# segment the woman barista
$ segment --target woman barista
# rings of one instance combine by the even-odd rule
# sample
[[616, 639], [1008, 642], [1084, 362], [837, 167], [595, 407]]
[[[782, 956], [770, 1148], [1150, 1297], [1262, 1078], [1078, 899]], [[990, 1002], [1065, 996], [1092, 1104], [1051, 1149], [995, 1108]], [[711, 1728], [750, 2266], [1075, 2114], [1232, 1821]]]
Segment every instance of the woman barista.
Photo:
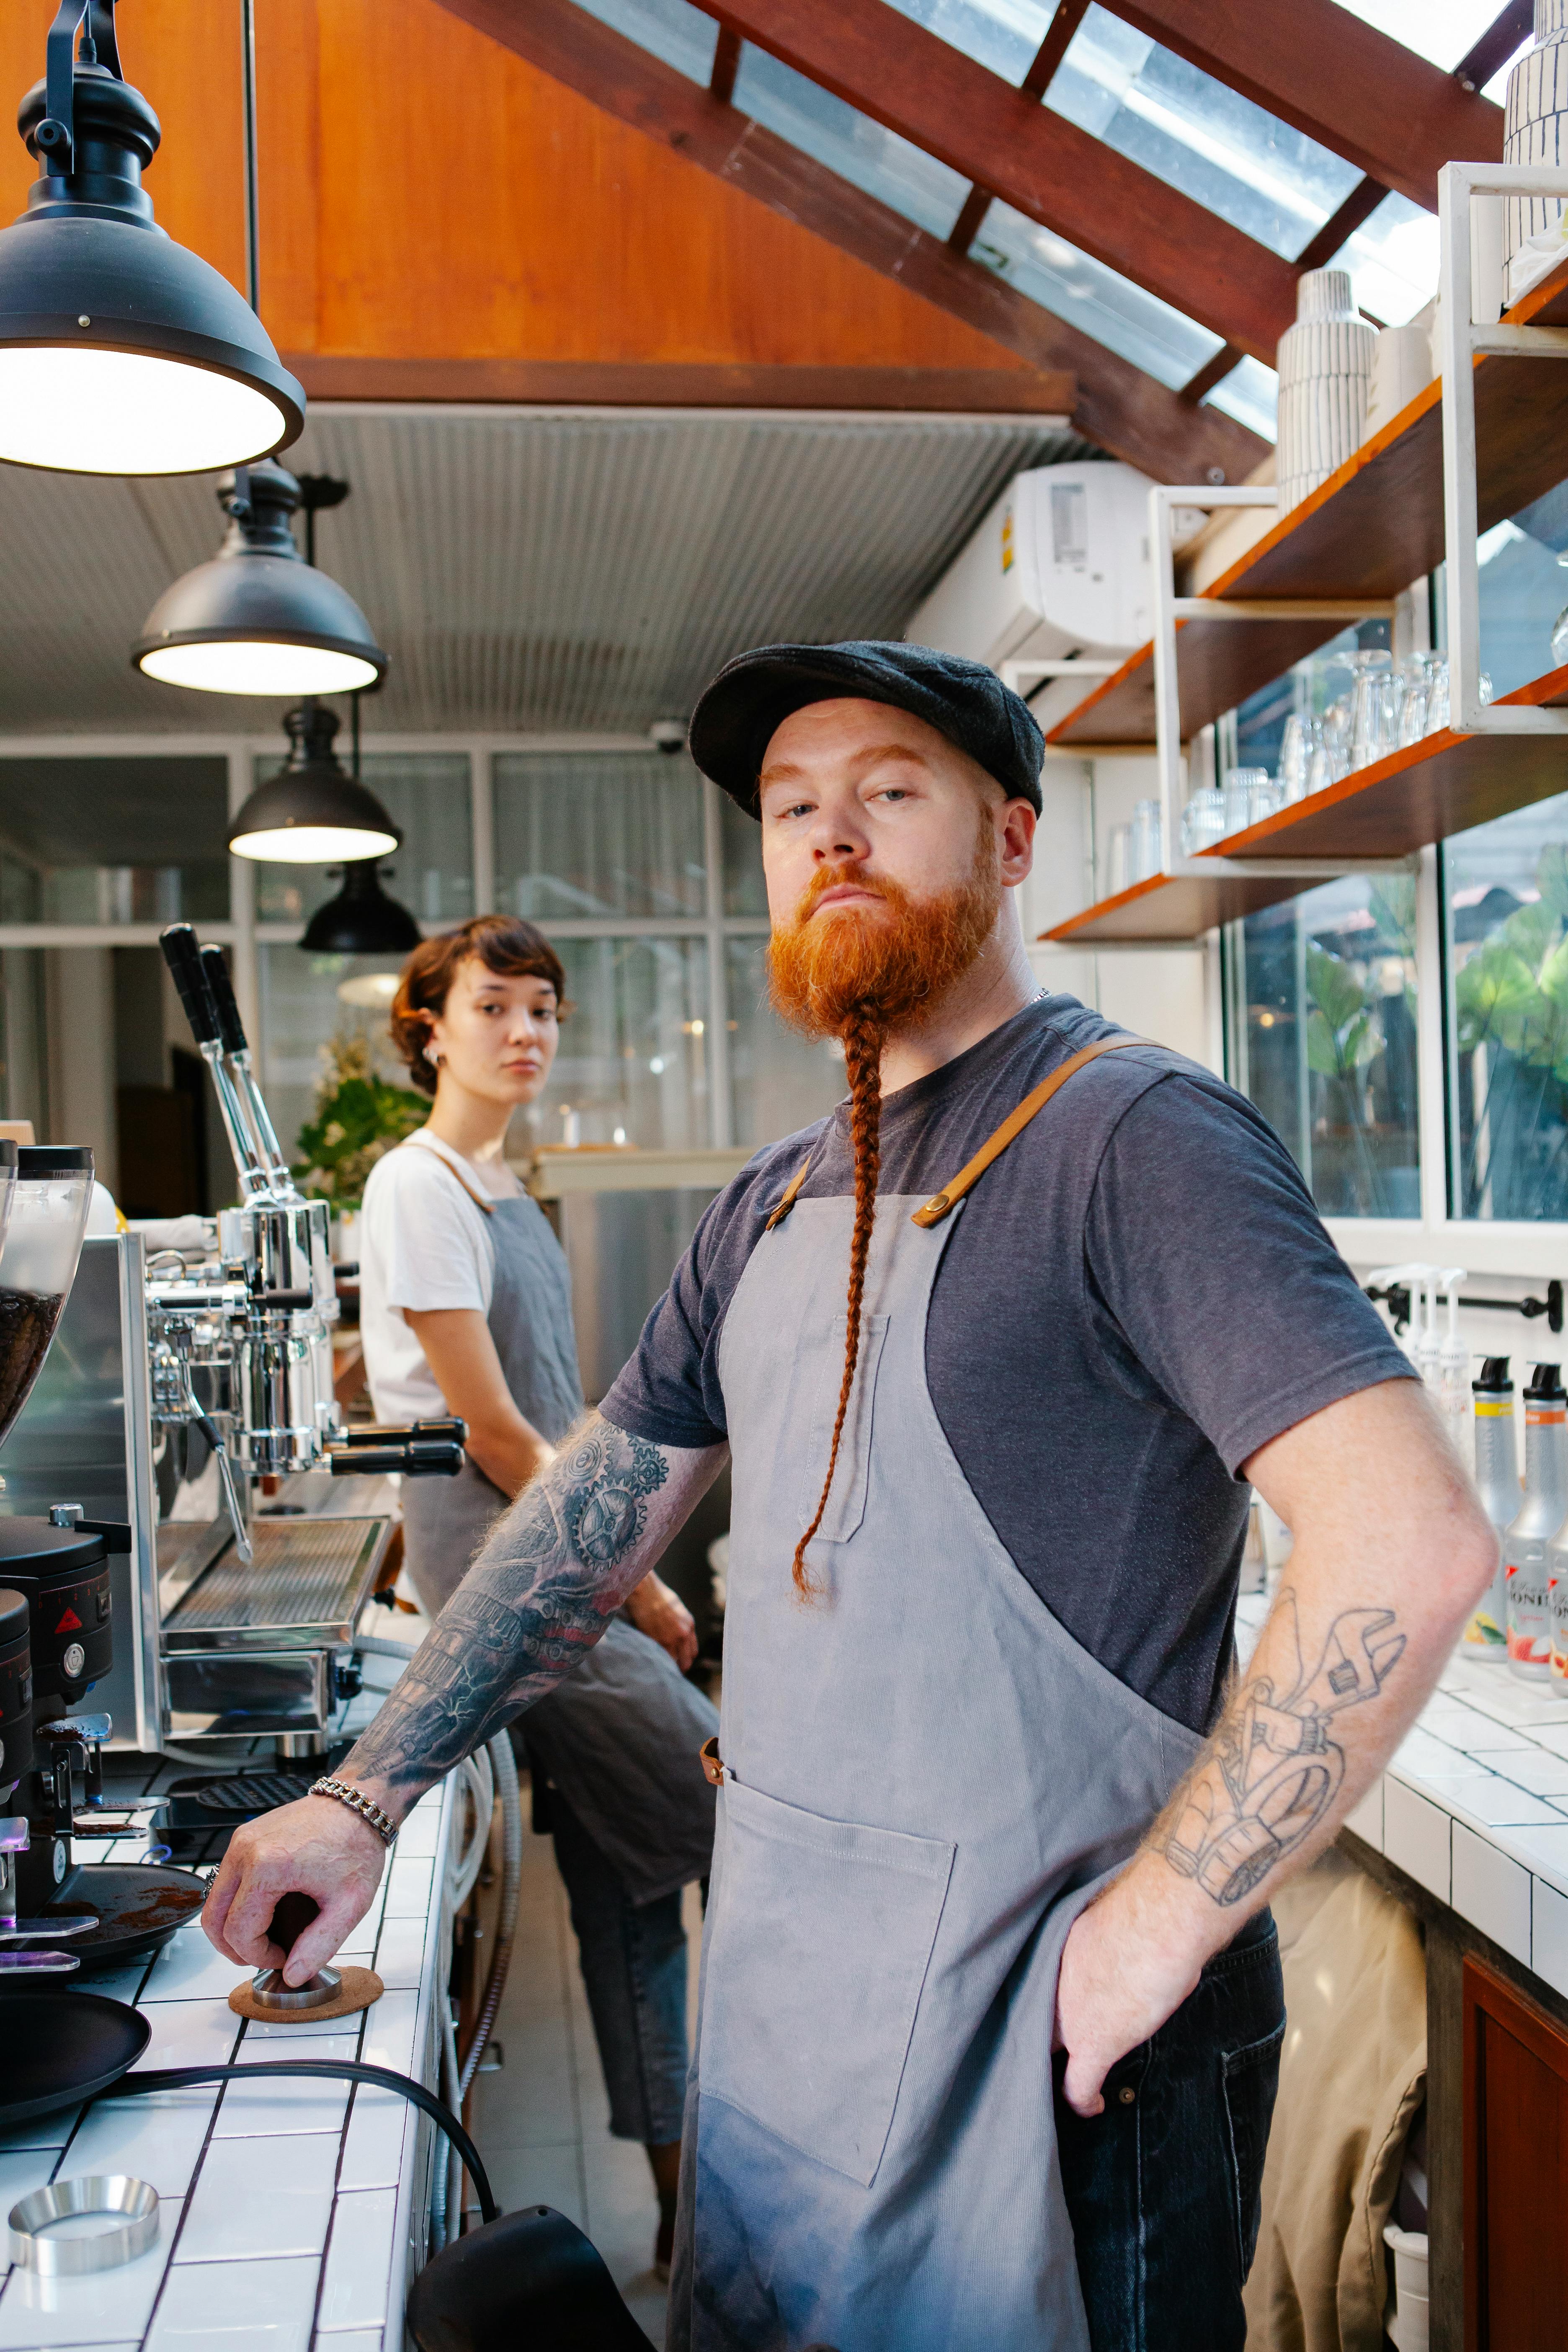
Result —
[[[501, 1153], [511, 1113], [543, 1091], [555, 1056], [565, 980], [545, 938], [528, 922], [492, 914], [420, 945], [403, 970], [391, 1029], [416, 1086], [435, 1097], [429, 1122], [376, 1164], [367, 1183], [362, 1231], [362, 1339], [374, 1403], [381, 1420], [457, 1414], [468, 1423], [468, 1465], [455, 1480], [406, 1482], [403, 1496], [406, 1566], [423, 1604], [434, 1617], [454, 1591], [497, 1516], [546, 1462], [583, 1410], [566, 1260], [542, 1212], [508, 1170]], [[673, 2221], [686, 2071], [686, 1949], [679, 1889], [710, 1869], [714, 1801], [698, 1757], [718, 1717], [681, 1673], [696, 1654], [694, 1622], [679, 1598], [650, 1573], [597, 1647], [527, 1723], [536, 1787], [548, 1779], [548, 1821], [567, 1892], [611, 2107], [611, 2133], [647, 2146], [661, 2207], [657, 2262], [667, 2263]]]

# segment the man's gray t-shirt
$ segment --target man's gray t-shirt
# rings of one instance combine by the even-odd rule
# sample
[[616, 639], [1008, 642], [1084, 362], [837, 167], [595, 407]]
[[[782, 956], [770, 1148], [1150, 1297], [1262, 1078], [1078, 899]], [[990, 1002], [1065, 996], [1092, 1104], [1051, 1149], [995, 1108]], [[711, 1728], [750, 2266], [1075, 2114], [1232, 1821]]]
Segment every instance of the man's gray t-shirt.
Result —
[[[1199, 1066], [1152, 1045], [1100, 1058], [1074, 1076], [985, 1173], [953, 1222], [931, 1294], [924, 1346], [928, 1386], [945, 1436], [984, 1514], [1022, 1574], [1070, 1634], [1123, 1682], [1194, 1731], [1211, 1726], [1226, 1673], [1249, 1491], [1236, 1473], [1258, 1448], [1315, 1411], [1412, 1369], [1330, 1241], [1293, 1160], [1254, 1107]], [[803, 1198], [849, 1194], [854, 1187], [846, 1105], [826, 1120], [761, 1151], [714, 1202], [601, 1410], [621, 1429], [674, 1447], [706, 1447], [727, 1438], [717, 1353], [728, 1304], [785, 1185], [809, 1157]], [[950, 1181], [1031, 1090], [1081, 1045], [1121, 1033], [1072, 997], [1042, 998], [947, 1065], [884, 1099], [879, 1193], [928, 1196]]]

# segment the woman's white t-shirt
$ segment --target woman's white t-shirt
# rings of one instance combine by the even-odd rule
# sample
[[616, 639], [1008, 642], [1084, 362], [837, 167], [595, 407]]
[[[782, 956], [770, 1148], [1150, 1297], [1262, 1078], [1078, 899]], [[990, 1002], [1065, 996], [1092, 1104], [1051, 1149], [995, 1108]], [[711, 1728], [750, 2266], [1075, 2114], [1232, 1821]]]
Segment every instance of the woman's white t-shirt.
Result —
[[487, 1217], [455, 1176], [437, 1164], [443, 1159], [475, 1190], [493, 1199], [517, 1198], [523, 1189], [502, 1161], [478, 1165], [424, 1129], [418, 1138], [385, 1153], [369, 1174], [362, 1212], [360, 1260], [361, 1333], [367, 1377], [377, 1420], [389, 1423], [445, 1415], [448, 1409], [404, 1310], [468, 1308], [489, 1315], [494, 1286], [494, 1250]]

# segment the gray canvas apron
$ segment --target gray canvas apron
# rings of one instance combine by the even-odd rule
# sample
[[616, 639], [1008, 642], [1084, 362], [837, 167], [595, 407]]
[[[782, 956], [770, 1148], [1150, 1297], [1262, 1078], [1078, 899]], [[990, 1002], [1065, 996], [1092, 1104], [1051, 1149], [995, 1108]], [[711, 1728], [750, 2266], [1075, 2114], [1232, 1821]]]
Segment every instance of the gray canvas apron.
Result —
[[[845, 1349], [844, 1289], [854, 1211], [850, 1199], [805, 1199], [756, 1244], [731, 1304], [720, 1353], [734, 1476], [721, 1747], [724, 1765], [668, 2338], [673, 2352], [795, 2352], [816, 2343], [864, 2352], [1087, 2352], [1087, 2330], [1054, 2138], [1051, 2055], [1058, 1962], [1070, 1921], [1144, 1831], [1200, 1743], [1116, 1679], [1049, 1614], [991, 1528], [947, 1443], [926, 1383], [926, 1322], [931, 1290], [952, 1221], [914, 1224], [915, 1199], [878, 1199], [858, 1377], [827, 1512], [809, 1556], [823, 1593], [809, 1606], [795, 1597], [790, 1561], [826, 1468]], [[1028, 1444], [1028, 1432], [998, 1430], [997, 1443]]]
[[[716, 1726], [712, 1707], [658, 1645], [618, 1615], [564, 1683], [527, 1712], [525, 1730], [530, 1754], [556, 1784], [635, 1904], [649, 1902], [708, 1874], [713, 1833], [714, 1801], [697, 1754]], [[484, 1213], [494, 1254], [494, 1280], [488, 1323], [510, 1391], [522, 1415], [552, 1444], [563, 1438], [583, 1412], [567, 1261], [544, 1213], [531, 1197], [488, 1201], [441, 1154], [432, 1153]], [[455, 1478], [405, 1480], [402, 1490], [406, 1565], [428, 1613], [438, 1614], [507, 1505], [507, 1498], [471, 1460]]]

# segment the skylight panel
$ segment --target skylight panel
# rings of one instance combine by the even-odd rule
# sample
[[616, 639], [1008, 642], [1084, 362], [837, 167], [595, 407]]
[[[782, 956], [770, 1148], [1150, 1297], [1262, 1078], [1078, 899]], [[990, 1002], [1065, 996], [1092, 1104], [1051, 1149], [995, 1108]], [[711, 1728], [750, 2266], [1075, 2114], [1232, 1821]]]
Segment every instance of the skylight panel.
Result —
[[1350, 270], [1356, 302], [1366, 312], [1386, 324], [1405, 324], [1426, 305], [1436, 292], [1439, 268], [1439, 233], [1437, 217], [1392, 191], [1333, 257], [1333, 266]]
[[742, 47], [733, 100], [741, 110], [933, 236], [947, 237], [968, 194], [969, 182], [895, 133], [889, 131], [749, 43]]
[[1021, 83], [1045, 37], [1055, 11], [1050, 0], [889, 0], [900, 14], [919, 24], [1016, 86]]
[[1270, 442], [1277, 440], [1278, 378], [1276, 372], [1247, 355], [1210, 391], [1204, 404], [1212, 405]]
[[971, 257], [990, 268], [1043, 307], [1172, 388], [1185, 384], [1221, 346], [1220, 338], [1048, 230], [1044, 229], [998, 199], [992, 202], [971, 249]]
[[[1338, 0], [1350, 13], [1447, 71], [1458, 65], [1497, 18], [1500, 0]], [[1486, 87], [1483, 95], [1501, 102], [1509, 65], [1505, 65]], [[1532, 45], [1527, 39], [1514, 56]]]
[[1099, 7], [1090, 5], [1046, 96], [1046, 105], [1284, 257], [1294, 257], [1358, 183], [1362, 173], [1351, 164]]
[[586, 13], [615, 29], [704, 87], [710, 81], [718, 30], [717, 23], [686, 0], [578, 0]]

